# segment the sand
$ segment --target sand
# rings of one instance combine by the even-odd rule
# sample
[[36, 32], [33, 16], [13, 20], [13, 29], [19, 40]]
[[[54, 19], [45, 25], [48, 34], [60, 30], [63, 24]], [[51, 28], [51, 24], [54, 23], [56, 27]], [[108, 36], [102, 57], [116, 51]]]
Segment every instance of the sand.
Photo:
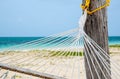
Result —
[[[82, 56], [76, 56], [78, 55], [71, 56], [73, 55], [68, 56], [67, 53], [67, 52], [63, 55], [67, 55], [65, 56], [64, 57], [61, 53], [57, 55], [52, 54], [55, 52], [53, 52], [44, 50], [38, 51], [40, 50], [34, 50], [30, 51], [13, 51], [5, 53], [0, 53], [0, 63], [2, 63], [12, 65], [17, 67], [22, 68], [33, 70], [40, 72], [49, 74], [54, 75], [61, 77], [63, 77], [67, 79], [85, 79], [85, 75], [84, 62], [84, 57]], [[41, 78], [40, 78], [24, 74], [11, 71], [3, 69], [1, 69], [0, 72], [0, 76], [1, 78], [3, 74], [8, 71], [8, 75], [7, 75], [6, 79], [9, 79], [16, 74], [16, 79], [43, 79]], [[110, 48], [110, 52], [112, 52], [110, 56], [111, 58], [111, 59], [120, 64], [120, 49], [118, 48]]]

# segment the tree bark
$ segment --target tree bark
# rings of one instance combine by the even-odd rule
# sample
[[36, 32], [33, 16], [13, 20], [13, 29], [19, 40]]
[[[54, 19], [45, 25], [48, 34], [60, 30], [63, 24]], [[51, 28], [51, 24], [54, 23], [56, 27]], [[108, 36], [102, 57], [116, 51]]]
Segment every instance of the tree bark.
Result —
[[[86, 22], [84, 29], [87, 35], [91, 37], [97, 44], [109, 54], [108, 41], [108, 32], [107, 17], [107, 12], [105, 7], [104, 9], [102, 9], [90, 15], [88, 14]], [[99, 6], [103, 5], [104, 3], [102, 4], [100, 3], [106, 1], [104, 0], [91, 0], [89, 10], [93, 10], [97, 8]], [[93, 79], [91, 73], [90, 75], [90, 71], [87, 61], [86, 56], [83, 58], [85, 58], [85, 62], [86, 76], [87, 79]], [[89, 62], [91, 67], [94, 78], [95, 79], [99, 79], [96, 73], [92, 63], [90, 59], [90, 57], [88, 57]], [[100, 79], [106, 79], [103, 75], [99, 67], [96, 66], [99, 66], [95, 64], [97, 63], [95, 62], [94, 63], [100, 76]], [[105, 72], [103, 73], [107, 73], [107, 72], [104, 68], [99, 59], [97, 58], [103, 71]], [[111, 79], [110, 75], [109, 77], [108, 74], [105, 74], [107, 77], [107, 79]], [[106, 59], [106, 61], [110, 64], [109, 60]], [[83, 6], [84, 4], [86, 0], [83, 0]], [[91, 51], [87, 52], [87, 53], [91, 54]], [[93, 61], [95, 61], [95, 60], [93, 57]], [[86, 46], [85, 49], [86, 51]], [[109, 71], [110, 73], [110, 70]]]

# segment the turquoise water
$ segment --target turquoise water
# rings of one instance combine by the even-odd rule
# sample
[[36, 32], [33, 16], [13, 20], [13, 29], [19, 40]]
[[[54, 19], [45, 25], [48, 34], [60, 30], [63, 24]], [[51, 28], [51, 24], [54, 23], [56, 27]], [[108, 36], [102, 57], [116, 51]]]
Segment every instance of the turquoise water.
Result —
[[112, 36], [110, 37], [109, 38], [109, 45], [114, 45], [119, 44], [120, 46], [120, 36]]
[[[41, 49], [44, 48], [42, 49], [47, 48], [54, 48], [59, 46], [60, 48], [60, 46], [63, 47], [67, 47], [68, 45], [68, 41], [70, 44], [71, 40], [75, 39], [72, 37], [0, 37], [0, 49], [8, 48], [9, 50], [9, 47], [11, 51], [12, 50], [18, 49], [16, 50], [21, 49], [19, 50], [23, 49], [21, 50], [33, 49], [37, 49], [35, 48], [40, 49]], [[68, 39], [67, 40], [67, 41], [64, 40]]]
[[38, 39], [40, 37], [0, 37], [0, 48], [4, 48], [12, 46], [21, 44], [27, 42]]
[[[4, 48], [12, 46], [21, 44], [27, 42], [39, 39], [42, 39], [46, 37], [0, 37], [0, 48]], [[113, 37], [109, 37], [109, 45], [113, 45], [120, 44], [120, 36], [111, 36]], [[56, 41], [52, 43], [58, 42]], [[64, 39], [63, 37], [62, 39]], [[59, 39], [58, 41], [60, 41]], [[42, 44], [42, 43], [41, 42], [41, 44]]]

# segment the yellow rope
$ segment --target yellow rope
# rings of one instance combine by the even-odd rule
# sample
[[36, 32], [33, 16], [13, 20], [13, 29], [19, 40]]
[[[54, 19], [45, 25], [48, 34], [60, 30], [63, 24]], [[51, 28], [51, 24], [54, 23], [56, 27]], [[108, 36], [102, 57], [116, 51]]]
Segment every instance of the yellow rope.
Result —
[[92, 14], [93, 13], [106, 7], [110, 5], [110, 0], [106, 0], [106, 3], [103, 5], [91, 11], [88, 10], [88, 9], [90, 5], [90, 0], [86, 0], [85, 5], [81, 5], [81, 7], [84, 11], [86, 9], [88, 14]]

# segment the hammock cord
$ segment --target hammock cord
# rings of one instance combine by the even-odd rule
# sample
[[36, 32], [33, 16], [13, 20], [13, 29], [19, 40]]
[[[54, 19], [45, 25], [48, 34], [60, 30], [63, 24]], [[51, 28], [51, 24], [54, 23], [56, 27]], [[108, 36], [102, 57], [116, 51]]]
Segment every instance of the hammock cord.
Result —
[[[102, 75], [104, 79], [107, 79], [111, 77], [113, 79], [119, 79], [120, 77], [120, 69], [119, 67], [120, 65], [113, 60], [110, 55], [103, 50], [99, 45], [84, 32], [84, 28], [83, 30], [87, 17], [88, 11], [86, 10], [85, 9], [84, 13], [79, 20], [79, 27], [59, 34], [53, 35], [35, 40], [7, 48], [3, 49], [1, 49], [1, 53], [0, 54], [4, 54], [0, 57], [0, 64], [3, 64], [11, 67], [15, 67], [14, 66], [21, 69], [23, 68], [29, 70], [27, 71], [31, 70], [49, 74], [53, 76], [54, 75], [61, 78], [73, 79], [87, 79], [86, 76], [87, 72], [86, 71], [85, 64], [89, 65], [88, 66], [88, 70], [90, 71], [91, 78], [89, 79], [96, 79], [94, 74], [96, 74], [97, 78], [97, 79], [101, 79], [101, 75]], [[8, 67], [8, 69], [7, 72], [2, 72], [2, 71], [4, 67], [3, 67], [0, 65], [0, 72], [4, 73], [1, 75], [0, 73], [0, 77], [3, 79], [7, 79], [7, 78], [11, 72]], [[24, 74], [23, 76], [22, 74], [22, 79], [30, 78], [33, 79], [38, 79], [33, 76], [29, 75], [28, 76]], [[15, 70], [13, 73], [15, 74], [11, 76], [11, 79], [17, 79], [16, 75], [21, 75]], [[32, 51], [37, 49], [42, 51], [34, 52], [35, 53], [34, 55], [30, 53]], [[103, 18], [100, 20], [104, 21], [102, 12], [100, 9], [100, 16]], [[100, 5], [95, 5], [98, 7], [103, 5], [105, 3], [101, 2], [100, 1]], [[18, 52], [12, 55], [7, 54], [10, 52]], [[87, 57], [85, 61], [83, 57]], [[89, 2], [86, 2], [88, 6], [86, 7], [88, 7]], [[28, 50], [29, 52], [24, 51], [24, 50]], [[31, 73], [35, 74], [34, 72]], [[86, 50], [83, 49], [86, 48]], [[9, 74], [8, 72], [9, 69]]]

